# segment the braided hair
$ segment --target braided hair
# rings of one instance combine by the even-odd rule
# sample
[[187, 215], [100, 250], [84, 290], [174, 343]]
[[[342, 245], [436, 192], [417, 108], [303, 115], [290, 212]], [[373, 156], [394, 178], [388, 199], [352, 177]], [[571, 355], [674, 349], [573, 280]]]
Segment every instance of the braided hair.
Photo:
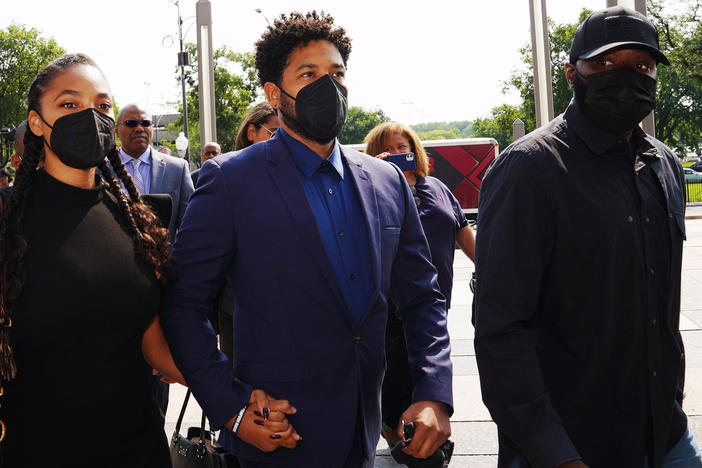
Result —
[[[17, 170], [12, 192], [0, 218], [0, 263], [2, 278], [0, 286], [0, 377], [6, 381], [14, 379], [17, 371], [9, 338], [9, 328], [11, 324], [12, 306], [20, 295], [25, 278], [23, 261], [28, 245], [19, 229], [27, 200], [37, 173], [38, 164], [43, 154], [44, 140], [28, 129], [24, 137], [25, 151], [20, 165]], [[108, 155], [109, 165], [104, 159], [99, 166], [102, 186], [117, 199], [122, 216], [127, 225], [137, 251], [154, 269], [155, 275], [163, 286], [166, 281], [166, 269], [169, 258], [169, 251], [167, 230], [161, 227], [156, 216], [142, 200], [132, 180], [126, 171], [115, 146]], [[99, 69], [94, 61], [84, 54], [67, 54], [51, 62], [38, 74], [29, 89], [27, 100], [28, 111], [40, 112], [40, 99], [52, 81], [69, 68], [79, 65], [89, 65]], [[129, 197], [125, 196], [116, 178], [115, 173], [127, 190]]]

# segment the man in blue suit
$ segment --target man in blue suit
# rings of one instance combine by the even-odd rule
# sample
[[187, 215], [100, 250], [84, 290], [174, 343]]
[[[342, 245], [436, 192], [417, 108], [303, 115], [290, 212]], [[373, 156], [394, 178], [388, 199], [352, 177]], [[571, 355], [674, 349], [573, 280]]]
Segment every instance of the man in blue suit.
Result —
[[[275, 137], [234, 154], [221, 155], [203, 165], [198, 185], [187, 209], [174, 248], [176, 282], [165, 304], [161, 320], [175, 359], [194, 394], [215, 427], [225, 427], [221, 442], [241, 459], [243, 467], [372, 467], [380, 430], [380, 390], [385, 368], [384, 341], [388, 299], [397, 305], [403, 319], [415, 384], [413, 402], [402, 418], [416, 423], [416, 432], [405, 452], [421, 459], [431, 455], [450, 435], [449, 417], [452, 411], [452, 370], [444, 304], [411, 193], [401, 172], [393, 165], [340, 146], [336, 139], [346, 119], [345, 69], [351, 46], [349, 38], [330, 16], [313, 13], [281, 16], [256, 44], [256, 66], [268, 100], [277, 111], [282, 124]], [[224, 274], [228, 274], [237, 303], [234, 315], [234, 367], [217, 348], [215, 336], [206, 319]]]

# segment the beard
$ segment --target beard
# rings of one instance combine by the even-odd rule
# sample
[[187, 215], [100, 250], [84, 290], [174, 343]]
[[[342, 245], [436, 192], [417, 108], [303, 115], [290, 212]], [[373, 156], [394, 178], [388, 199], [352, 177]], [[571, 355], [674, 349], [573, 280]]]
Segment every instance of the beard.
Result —
[[280, 108], [281, 118], [288, 128], [304, 138], [323, 145], [330, 143], [333, 139], [326, 141], [324, 141], [310, 134], [303, 126], [297, 117], [294, 102], [295, 101], [283, 93], [281, 93]]

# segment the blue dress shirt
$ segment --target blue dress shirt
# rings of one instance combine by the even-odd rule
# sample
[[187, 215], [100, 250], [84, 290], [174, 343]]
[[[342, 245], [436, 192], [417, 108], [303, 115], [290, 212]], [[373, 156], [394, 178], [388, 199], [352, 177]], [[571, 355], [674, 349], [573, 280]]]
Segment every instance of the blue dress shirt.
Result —
[[353, 322], [358, 325], [364, 314], [375, 288], [373, 283], [367, 226], [358, 195], [350, 177], [344, 177], [344, 164], [337, 141], [329, 158], [325, 160], [302, 143], [287, 135], [281, 126], [277, 132], [292, 154], [313, 213], [328, 257]]
[[134, 158], [126, 153], [120, 148], [119, 153], [122, 161], [128, 173], [134, 178], [133, 170], [133, 166], [127, 162], [133, 159], [138, 159], [142, 162], [139, 167], [139, 172], [144, 185], [144, 194], [150, 194], [151, 170], [152, 163], [151, 152], [152, 148], [149, 146], [144, 153], [137, 158]]

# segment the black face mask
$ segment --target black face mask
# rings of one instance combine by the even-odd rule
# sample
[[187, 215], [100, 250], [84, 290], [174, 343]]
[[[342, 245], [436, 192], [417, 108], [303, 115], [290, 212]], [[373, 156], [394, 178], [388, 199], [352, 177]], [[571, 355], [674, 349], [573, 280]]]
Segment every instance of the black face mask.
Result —
[[78, 169], [87, 169], [97, 167], [115, 146], [114, 119], [92, 108], [82, 111], [62, 116], [55, 121], [53, 126], [49, 125], [39, 113], [41, 120], [52, 129], [49, 147], [59, 158], [61, 162], [67, 166]]
[[280, 88], [283, 93], [295, 102], [295, 111], [297, 115], [297, 119], [292, 118], [284, 112], [284, 117], [297, 122], [301, 128], [303, 135], [315, 141], [323, 144], [331, 141], [339, 135], [347, 119], [347, 90], [328, 74], [301, 89], [295, 98]]
[[656, 80], [628, 67], [624, 67], [613, 70], [592, 74], [586, 77], [579, 74], [576, 69], [573, 85], [575, 101], [584, 114], [591, 118], [598, 127], [613, 133], [622, 133], [632, 129], [644, 119], [655, 107], [656, 91]]

